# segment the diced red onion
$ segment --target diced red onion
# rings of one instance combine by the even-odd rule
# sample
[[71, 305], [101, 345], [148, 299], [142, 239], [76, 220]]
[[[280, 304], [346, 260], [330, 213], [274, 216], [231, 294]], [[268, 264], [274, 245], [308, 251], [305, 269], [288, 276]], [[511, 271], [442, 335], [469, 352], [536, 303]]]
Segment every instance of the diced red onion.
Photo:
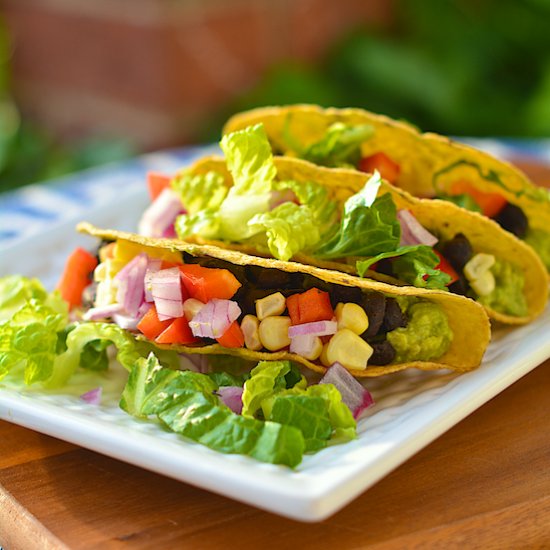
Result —
[[289, 351], [296, 354], [303, 356], [310, 356], [315, 346], [317, 336], [310, 334], [304, 334], [302, 335], [298, 335], [292, 338], [291, 337], [291, 341]]
[[212, 299], [199, 311], [189, 323], [191, 329], [194, 336], [200, 337], [217, 338], [221, 337], [229, 327], [241, 314], [241, 310], [237, 303], [230, 300], [216, 299]]
[[159, 195], [151, 205], [146, 209], [141, 218], [138, 226], [138, 230], [140, 234], [151, 237], [162, 237], [165, 231], [169, 229], [173, 224], [178, 215], [184, 212], [180, 197], [170, 188], [165, 188]]
[[242, 400], [243, 388], [238, 386], [221, 386], [217, 391], [218, 394], [223, 403], [232, 410], [235, 414], [241, 414], [243, 405]]
[[421, 225], [411, 212], [407, 210], [402, 209], [397, 212], [397, 217], [401, 227], [401, 235], [400, 246], [409, 245], [416, 245], [421, 244], [429, 246], [434, 246], [439, 240]]
[[178, 268], [174, 267], [156, 272], [150, 277], [151, 291], [159, 320], [163, 321], [172, 318], [183, 316], [183, 298], [181, 284], [181, 274]]
[[81, 395], [79, 398], [89, 404], [95, 405], [99, 405], [101, 403], [102, 393], [102, 387], [98, 387], [91, 390]]
[[355, 419], [361, 415], [363, 411], [375, 403], [370, 393], [350, 374], [348, 370], [339, 363], [334, 363], [327, 371], [319, 383], [328, 383], [332, 384], [338, 389], [342, 396], [342, 400], [350, 409]]
[[144, 294], [145, 290], [144, 281], [148, 263], [148, 258], [145, 253], [141, 253], [132, 259], [115, 277], [118, 282], [118, 286], [116, 298], [118, 303], [122, 304], [126, 312], [130, 316], [135, 317], [140, 307], [144, 300]]
[[154, 274], [160, 270], [162, 262], [159, 258], [149, 258], [149, 260], [146, 272], [144, 279], [145, 291], [145, 298], [146, 302], [153, 302], [153, 298], [151, 290], [151, 280]]
[[275, 190], [271, 192], [270, 196], [269, 205], [269, 210], [273, 209], [282, 204], [288, 202], [293, 202], [299, 204], [299, 201], [295, 193], [290, 189], [286, 189], [282, 190]]
[[143, 302], [140, 307], [136, 317], [122, 314], [114, 314], [112, 317], [113, 320], [117, 325], [126, 330], [137, 330], [137, 326], [139, 322], [142, 318], [153, 305], [147, 302]]
[[324, 321], [319, 321], [290, 326], [288, 330], [288, 336], [292, 339], [298, 336], [310, 335], [311, 336], [322, 336], [335, 334], [337, 331], [337, 321]]
[[122, 312], [124, 308], [123, 308], [122, 304], [117, 303], [104, 306], [92, 308], [85, 312], [83, 316], [83, 320], [88, 321], [95, 321], [111, 317]]
[[[176, 238], [177, 236], [174, 223], [172, 223], [169, 227], [165, 229], [162, 235], [162, 238]], [[183, 211], [179, 213], [186, 213]]]
[[171, 300], [182, 300], [181, 279], [181, 271], [176, 267], [172, 268], [164, 269], [154, 273], [150, 280], [151, 282], [151, 291], [153, 298], [161, 298]]

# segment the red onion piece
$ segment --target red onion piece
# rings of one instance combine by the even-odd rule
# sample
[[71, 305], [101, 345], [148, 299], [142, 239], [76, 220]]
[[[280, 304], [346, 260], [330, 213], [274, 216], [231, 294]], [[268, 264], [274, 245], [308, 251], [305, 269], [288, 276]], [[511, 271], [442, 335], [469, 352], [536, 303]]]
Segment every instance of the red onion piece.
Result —
[[285, 189], [281, 190], [275, 190], [270, 192], [269, 209], [271, 210], [284, 203], [289, 202], [293, 202], [299, 205], [299, 201], [295, 193], [290, 189]]
[[350, 409], [355, 419], [361, 415], [363, 411], [374, 404], [374, 400], [371, 395], [349, 372], [345, 367], [338, 363], [334, 363], [327, 371], [319, 383], [328, 383], [332, 384], [338, 389], [342, 396], [342, 400]]
[[238, 386], [221, 386], [217, 391], [218, 394], [223, 403], [232, 410], [235, 414], [241, 414], [243, 405], [242, 400], [243, 388]]
[[289, 350], [291, 352], [305, 357], [310, 356], [314, 348], [316, 341], [317, 336], [310, 334], [303, 334], [291, 338], [291, 342]]
[[160, 270], [162, 262], [159, 258], [149, 258], [148, 264], [144, 279], [145, 289], [145, 298], [146, 302], [153, 302], [153, 298], [151, 290], [151, 280], [154, 274]]
[[88, 321], [95, 321], [107, 318], [120, 313], [124, 310], [122, 304], [115, 303], [104, 306], [92, 308], [85, 312], [83, 316], [83, 320]]
[[200, 337], [217, 338], [221, 337], [229, 327], [241, 314], [241, 310], [237, 303], [230, 300], [216, 299], [212, 299], [199, 311], [189, 323], [191, 329], [194, 336]]
[[165, 231], [169, 229], [173, 224], [178, 215], [184, 212], [180, 197], [170, 188], [165, 188], [159, 195], [151, 205], [147, 208], [142, 216], [138, 225], [138, 232], [143, 235], [151, 237], [162, 237]]
[[322, 336], [335, 334], [337, 330], [337, 321], [318, 321], [290, 326], [288, 330], [288, 335], [290, 339], [300, 336], [308, 335], [313, 336]]
[[81, 395], [80, 399], [89, 404], [95, 405], [99, 405], [101, 403], [102, 393], [102, 387], [98, 387], [91, 390]]
[[163, 321], [169, 319], [183, 316], [183, 298], [181, 283], [181, 274], [178, 267], [158, 271], [150, 277], [151, 289], [151, 293], [156, 307], [159, 320]]
[[438, 242], [437, 238], [422, 226], [410, 211], [402, 209], [397, 211], [397, 217], [401, 227], [401, 235], [400, 246], [409, 245], [416, 245], [421, 244], [429, 246], [433, 246]]
[[116, 298], [118, 303], [122, 304], [127, 314], [132, 317], [137, 316], [139, 308], [143, 302], [145, 289], [144, 282], [145, 275], [148, 263], [148, 258], [145, 253], [141, 253], [132, 259], [115, 277], [118, 282], [118, 286]]

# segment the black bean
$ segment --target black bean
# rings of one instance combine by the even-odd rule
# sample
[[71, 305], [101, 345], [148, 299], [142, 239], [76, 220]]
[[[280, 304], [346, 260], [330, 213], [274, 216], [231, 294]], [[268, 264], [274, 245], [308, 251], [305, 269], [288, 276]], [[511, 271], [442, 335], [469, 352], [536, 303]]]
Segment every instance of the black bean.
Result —
[[371, 344], [373, 349], [373, 353], [369, 361], [370, 365], [384, 366], [390, 363], [395, 359], [396, 353], [395, 349], [388, 340], [384, 340], [384, 341]]
[[386, 297], [382, 294], [378, 292], [363, 292], [361, 299], [358, 303], [365, 311], [369, 320], [369, 328], [363, 333], [362, 337], [366, 339], [373, 337], [378, 333], [383, 321], [386, 307]]
[[506, 230], [521, 238], [525, 237], [528, 227], [528, 221], [526, 216], [521, 208], [508, 202], [504, 207], [493, 219]]
[[449, 262], [456, 271], [461, 272], [466, 264], [471, 258], [473, 254], [473, 250], [469, 241], [466, 236], [461, 233], [459, 233], [450, 240], [445, 243], [442, 248], [441, 253]]
[[331, 292], [337, 285], [333, 285], [315, 277], [308, 274], [306, 274], [303, 279], [302, 286], [303, 290], [306, 291], [312, 288], [316, 288], [323, 291], [327, 292]]
[[386, 305], [384, 317], [380, 331], [386, 333], [400, 327], [406, 327], [408, 323], [408, 320], [406, 316], [402, 311], [397, 301], [393, 298], [386, 298]]
[[360, 288], [355, 287], [351, 287], [339, 285], [334, 285], [330, 293], [330, 298], [333, 309], [334, 307], [335, 309], [338, 303], [347, 303], [352, 302], [357, 304], [361, 303], [363, 293]]
[[392, 262], [390, 259], [385, 258], [385, 259], [380, 260], [377, 262], [375, 271], [379, 273], [387, 275], [391, 277], [394, 277]]
[[290, 273], [275, 269], [256, 266], [246, 266], [246, 274], [247, 280], [251, 282], [258, 288], [271, 289], [279, 289], [292, 286], [297, 288], [301, 287], [303, 275], [302, 274]]
[[460, 275], [458, 280], [448, 286], [448, 290], [452, 293], [465, 296], [469, 290], [469, 286], [466, 278], [462, 275]]

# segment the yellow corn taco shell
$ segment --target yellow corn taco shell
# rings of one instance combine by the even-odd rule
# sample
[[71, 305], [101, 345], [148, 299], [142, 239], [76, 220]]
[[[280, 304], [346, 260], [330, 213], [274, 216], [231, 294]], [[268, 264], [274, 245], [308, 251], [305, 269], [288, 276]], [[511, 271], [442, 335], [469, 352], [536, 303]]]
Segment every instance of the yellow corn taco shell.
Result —
[[[398, 209], [408, 209], [427, 230], [444, 240], [448, 240], [458, 233], [463, 233], [469, 240], [475, 253], [488, 253], [512, 263], [520, 269], [525, 278], [524, 291], [528, 313], [524, 316], [515, 316], [503, 313], [487, 307], [488, 316], [496, 321], [508, 324], [525, 324], [537, 317], [544, 310], [548, 297], [548, 281], [546, 271], [540, 259], [533, 249], [510, 233], [506, 232], [495, 222], [477, 213], [465, 210], [448, 201], [419, 199], [384, 182], [378, 193], [390, 193]], [[364, 173], [348, 169], [333, 169], [320, 167], [299, 159], [275, 156], [274, 160], [279, 180], [312, 181], [322, 185], [329, 189], [333, 199], [343, 205], [346, 199], [364, 186], [369, 177]], [[201, 174], [214, 171], [223, 175], [228, 186], [232, 185], [232, 179], [224, 160], [216, 157], [207, 157], [199, 160], [185, 171], [194, 174]], [[301, 255], [294, 259], [304, 263], [356, 274], [353, 260], [350, 264], [324, 261]], [[251, 254], [259, 252], [249, 247], [215, 241], [216, 246], [227, 247]], [[384, 275], [369, 271], [369, 277], [395, 284], [396, 281]]]
[[[400, 165], [400, 173], [395, 185], [417, 197], [432, 197], [436, 194], [446, 194], [454, 182], [464, 180], [482, 192], [499, 194], [512, 204], [519, 206], [527, 216], [530, 230], [548, 233], [550, 226], [550, 195], [548, 191], [535, 185], [517, 168], [484, 152], [433, 133], [421, 133], [412, 125], [364, 110], [352, 108], [342, 109], [331, 108], [325, 109], [311, 105], [292, 105], [294, 106], [260, 108], [234, 115], [225, 125], [224, 133], [232, 132], [262, 122], [275, 150], [284, 155], [296, 156], [284, 135], [290, 135], [298, 143], [307, 146], [319, 140], [333, 123], [340, 122], [351, 125], [369, 124], [374, 128], [374, 134], [362, 144], [362, 155], [367, 156], [380, 151], [384, 152]], [[550, 250], [539, 251], [550, 272]]]
[[[296, 263], [263, 258], [209, 245], [200, 245], [179, 240], [159, 239], [149, 238], [129, 233], [99, 229], [85, 222], [78, 225], [79, 231], [104, 240], [130, 243], [136, 254], [142, 250], [153, 257], [170, 257], [173, 261], [179, 253], [184, 252], [194, 256], [209, 257], [226, 261], [238, 266], [256, 266], [270, 268], [288, 272], [308, 274], [325, 282], [339, 285], [356, 287], [369, 291], [378, 291], [389, 297], [411, 296], [437, 304], [446, 314], [454, 338], [445, 354], [437, 360], [391, 364], [387, 366], [369, 366], [364, 370], [349, 370], [355, 377], [374, 377], [399, 371], [409, 368], [417, 368], [425, 370], [450, 369], [459, 372], [465, 372], [478, 367], [490, 339], [490, 323], [484, 310], [472, 300], [437, 290], [418, 289], [413, 287], [399, 287], [371, 280], [358, 278], [341, 272]], [[244, 348], [231, 349], [215, 344], [200, 347], [194, 346], [157, 346], [177, 350], [184, 353], [219, 354], [229, 354], [254, 361], [265, 360], [291, 360], [320, 373], [326, 372], [326, 368], [319, 364], [287, 351], [268, 353], [252, 351]]]

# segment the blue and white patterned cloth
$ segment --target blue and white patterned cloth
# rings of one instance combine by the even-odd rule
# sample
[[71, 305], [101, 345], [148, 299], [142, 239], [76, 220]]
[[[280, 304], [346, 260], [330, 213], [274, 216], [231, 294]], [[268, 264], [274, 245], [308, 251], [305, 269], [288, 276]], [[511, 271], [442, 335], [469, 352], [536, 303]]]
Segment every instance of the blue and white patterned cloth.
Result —
[[[86, 213], [104, 204], [116, 202], [119, 198], [133, 192], [145, 189], [145, 173], [150, 170], [156, 170], [172, 173], [200, 156], [220, 152], [216, 145], [201, 147], [189, 147], [150, 154], [132, 160], [92, 169], [58, 179], [39, 184], [30, 185], [20, 189], [0, 195], [0, 250], [39, 233], [56, 223], [75, 218], [81, 213], [84, 218]], [[538, 140], [517, 140], [465, 139], [466, 142], [502, 158], [522, 156], [534, 157], [550, 164], [550, 139]]]

